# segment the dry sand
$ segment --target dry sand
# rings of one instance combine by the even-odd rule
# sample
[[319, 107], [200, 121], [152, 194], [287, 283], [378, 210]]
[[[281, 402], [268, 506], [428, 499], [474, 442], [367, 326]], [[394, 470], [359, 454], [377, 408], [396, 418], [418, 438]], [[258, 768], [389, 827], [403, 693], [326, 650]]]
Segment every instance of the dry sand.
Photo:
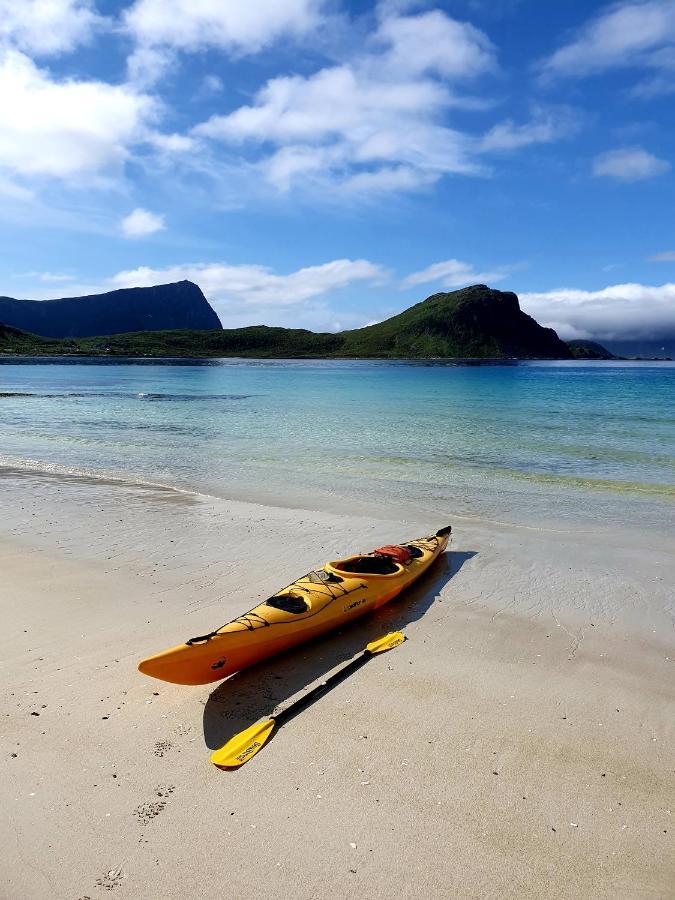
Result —
[[[181, 687], [152, 681], [136, 672], [135, 661], [151, 652], [211, 629], [329, 557], [423, 534], [446, 524], [446, 512], [433, 521], [403, 521], [381, 508], [374, 519], [289, 510], [94, 481], [7, 473], [0, 481], [0, 595], [3, 714], [2, 739], [0, 895], [7, 898], [347, 898], [468, 897], [675, 897], [675, 717], [673, 583], [672, 532], [633, 535], [629, 529], [557, 532], [449, 518], [456, 532], [450, 551], [421, 585], [377, 615], [341, 632], [236, 676], [219, 686]], [[304, 691], [362, 648], [367, 640], [401, 626], [410, 640], [369, 664], [287, 725], [255, 759], [236, 772], [221, 772], [208, 764], [209, 749]]]

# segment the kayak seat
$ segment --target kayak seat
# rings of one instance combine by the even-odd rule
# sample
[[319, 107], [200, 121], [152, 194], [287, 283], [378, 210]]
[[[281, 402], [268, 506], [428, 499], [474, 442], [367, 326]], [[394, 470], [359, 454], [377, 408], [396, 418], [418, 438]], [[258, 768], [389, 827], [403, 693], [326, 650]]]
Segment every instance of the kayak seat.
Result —
[[352, 573], [385, 575], [394, 574], [399, 571], [399, 567], [392, 558], [384, 556], [362, 556], [352, 558], [334, 563], [333, 566], [340, 571]]
[[307, 612], [310, 608], [309, 603], [302, 597], [292, 594], [282, 594], [273, 596], [265, 600], [265, 604], [274, 608], [293, 614], [301, 614]]

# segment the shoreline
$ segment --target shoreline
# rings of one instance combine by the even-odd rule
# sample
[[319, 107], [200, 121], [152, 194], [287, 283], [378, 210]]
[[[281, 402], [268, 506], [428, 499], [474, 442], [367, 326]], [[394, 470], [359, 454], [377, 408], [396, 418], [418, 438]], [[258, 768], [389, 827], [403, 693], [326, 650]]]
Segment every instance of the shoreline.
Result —
[[0, 364], [30, 360], [38, 364], [62, 360], [86, 362], [94, 360], [106, 360], [111, 362], [128, 363], [139, 361], [179, 363], [188, 364], [222, 360], [296, 362], [308, 361], [396, 363], [414, 365], [465, 365], [469, 366], [484, 365], [514, 365], [542, 362], [589, 364], [664, 363], [674, 363], [673, 357], [613, 357], [609, 359], [554, 357], [396, 357], [342, 356], [242, 356], [202, 355], [154, 356], [147, 354], [131, 355], [115, 354], [102, 352], [98, 354], [87, 353], [31, 354], [8, 353], [0, 349]]
[[411, 501], [388, 497], [384, 505], [363, 493], [359, 494], [355, 489], [340, 494], [319, 483], [298, 492], [297, 485], [286, 485], [283, 491], [279, 484], [254, 487], [249, 481], [236, 488], [231, 482], [225, 492], [220, 484], [211, 487], [198, 483], [183, 483], [169, 478], [159, 481], [148, 478], [146, 474], [74, 466], [28, 458], [0, 457], [0, 478], [42, 478], [91, 481], [96, 484], [143, 489], [162, 490], [209, 501], [241, 503], [290, 511], [323, 512], [340, 516], [353, 515], [378, 519], [384, 507], [389, 518], [422, 518], [437, 514], [465, 522], [470, 525], [558, 533], [596, 533], [600, 531], [614, 531], [616, 525], [606, 517], [589, 516], [587, 509], [594, 495], [607, 498], [616, 503], [628, 501], [634, 504], [650, 504], [639, 523], [641, 529], [651, 532], [651, 539], [661, 541], [664, 527], [675, 536], [675, 488], [657, 483], [640, 485], [623, 482], [597, 482], [582, 478], [568, 479], [522, 473], [510, 473], [515, 484], [529, 484], [541, 488], [558, 488], [558, 494], [549, 498], [552, 503], [570, 502], [570, 511], [557, 518], [544, 517], [531, 506], [528, 511], [531, 522], [481, 513], [460, 511], [460, 505], [451, 505], [442, 497]]
[[[610, 533], [554, 533], [449, 519], [455, 530], [451, 551], [411, 594], [344, 630], [213, 685], [189, 689], [150, 680], [134, 670], [141, 656], [213, 628], [330, 556], [416, 536], [439, 524], [381, 507], [379, 517], [294, 510], [75, 477], [28, 477], [0, 478], [5, 516], [0, 528], [0, 611], [8, 625], [1, 640], [8, 754], [3, 756], [3, 880], [12, 896], [57, 896], [183, 897], [198, 885], [201, 896], [214, 899], [228, 892], [272, 898], [284, 892], [303, 900], [325, 895], [326, 878], [336, 895], [347, 897], [446, 896], [562, 897], [667, 897], [675, 877], [672, 775], [674, 618], [667, 591], [675, 566], [663, 548], [648, 548], [618, 526]], [[208, 764], [209, 751], [240, 729], [292, 702], [377, 636], [402, 626], [408, 642], [368, 666], [285, 727], [268, 747], [237, 773], [220, 772]]]

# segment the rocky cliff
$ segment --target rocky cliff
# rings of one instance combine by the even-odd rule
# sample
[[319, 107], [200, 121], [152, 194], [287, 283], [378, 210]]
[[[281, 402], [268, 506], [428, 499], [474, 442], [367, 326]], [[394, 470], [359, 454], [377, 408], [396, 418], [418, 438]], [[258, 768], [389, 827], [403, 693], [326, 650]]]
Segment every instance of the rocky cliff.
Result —
[[43, 301], [20, 300], [0, 296], [0, 322], [34, 334], [56, 338], [73, 338], [129, 332], [181, 329], [203, 330], [221, 328], [220, 320], [197, 285], [187, 280], [176, 283], [149, 287], [122, 289], [100, 294]]

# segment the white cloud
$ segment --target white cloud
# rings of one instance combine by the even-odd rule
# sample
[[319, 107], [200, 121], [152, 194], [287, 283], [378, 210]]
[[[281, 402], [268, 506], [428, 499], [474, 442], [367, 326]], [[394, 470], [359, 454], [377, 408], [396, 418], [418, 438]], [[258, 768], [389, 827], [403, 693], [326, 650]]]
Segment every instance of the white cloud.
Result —
[[624, 67], [644, 60], [644, 53], [675, 38], [675, 9], [669, 0], [652, 0], [652, 2], [622, 3], [608, 7], [597, 17], [584, 25], [575, 40], [563, 46], [543, 63], [544, 70], [554, 74], [577, 77], [612, 67]]
[[[672, 68], [672, 54], [675, 47], [675, 6], [671, 0], [647, 0], [647, 2], [622, 2], [608, 6], [594, 18], [583, 25], [574, 39], [561, 47], [541, 63], [541, 70], [546, 77], [581, 77], [615, 68], [638, 67], [666, 72]], [[648, 79], [634, 87], [633, 94], [647, 96], [673, 90], [673, 80], [660, 75], [653, 79]]]
[[596, 338], [602, 340], [642, 339], [647, 340], [675, 334], [675, 283], [668, 283], [658, 286], [629, 283], [613, 285], [598, 291], [562, 289], [545, 292], [520, 294], [521, 307], [541, 324], [555, 329], [562, 339], [581, 338]]
[[312, 76], [279, 77], [269, 81], [257, 95], [255, 105], [241, 107], [231, 114], [213, 117], [196, 129], [198, 134], [234, 142], [249, 140], [281, 143], [291, 141], [322, 141], [341, 136], [349, 138], [366, 125], [368, 118], [374, 122], [360, 140], [359, 145], [378, 138], [389, 141], [392, 137], [381, 129], [394, 117], [416, 116], [419, 110], [435, 111], [444, 108], [448, 100], [445, 90], [439, 83], [431, 81], [393, 83], [373, 81], [348, 64], [321, 70]]
[[473, 98], [462, 98], [449, 88], [448, 79], [464, 80], [490, 70], [496, 64], [489, 40], [470, 24], [457, 22], [439, 11], [414, 16], [391, 16], [382, 20], [371, 42], [371, 49], [350, 62], [325, 68], [309, 76], [295, 75], [271, 79], [256, 95], [253, 103], [224, 115], [215, 115], [194, 129], [194, 135], [223, 143], [249, 155], [270, 184], [283, 192], [298, 184], [364, 191], [412, 188], [430, 183], [447, 173], [478, 174], [484, 170], [473, 158], [474, 141], [443, 123], [449, 108], [477, 105]]
[[66, 179], [119, 169], [128, 157], [131, 145], [142, 138], [147, 124], [155, 115], [155, 103], [151, 98], [123, 85], [112, 85], [97, 81], [56, 81], [19, 51], [0, 53], [0, 169], [18, 176], [45, 176]]
[[659, 158], [641, 148], [625, 148], [608, 151], [597, 156], [593, 163], [593, 175], [613, 178], [624, 181], [635, 181], [648, 179], [662, 175], [670, 170], [671, 165], [668, 161]]
[[218, 0], [137, 0], [125, 15], [127, 26], [140, 43], [148, 45], [164, 45], [190, 50], [216, 47], [243, 52], [256, 52], [280, 37], [305, 33], [316, 26], [320, 20], [324, 0]]
[[278, 274], [268, 267], [257, 265], [230, 265], [223, 263], [209, 263], [177, 265], [161, 269], [145, 267], [119, 273], [110, 280], [114, 287], [149, 286], [188, 279], [198, 284], [211, 301], [236, 301], [250, 306], [269, 307], [288, 307], [296, 305], [356, 282], [381, 283], [387, 274], [382, 267], [367, 260], [338, 259], [321, 265], [309, 266], [287, 274]]
[[401, 286], [407, 288], [426, 283], [439, 282], [441, 286], [454, 288], [469, 284], [482, 283], [492, 283], [502, 280], [507, 277], [509, 271], [497, 269], [493, 271], [477, 271], [471, 264], [455, 259], [451, 259], [437, 262], [420, 271], [410, 274], [402, 281]]
[[296, 38], [306, 34], [323, 22], [322, 12], [327, 0], [137, 0], [124, 15], [126, 27], [138, 44], [129, 60], [129, 69], [131, 77], [145, 83], [158, 78], [171, 62], [171, 51], [196, 51], [212, 48], [218, 48], [236, 54], [256, 53], [282, 38]]
[[172, 51], [164, 47], [158, 47], [141, 45], [135, 48], [127, 60], [127, 68], [129, 81], [141, 88], [146, 88], [152, 86], [164, 75], [169, 71], [174, 64], [174, 55]]
[[570, 109], [565, 107], [550, 109], [536, 109], [530, 121], [523, 124], [516, 124], [510, 119], [495, 125], [485, 134], [481, 142], [481, 149], [486, 152], [517, 150], [533, 144], [549, 143], [572, 136], [578, 130], [579, 124], [578, 116]]
[[50, 55], [71, 51], [76, 46], [90, 40], [95, 29], [103, 25], [105, 20], [97, 15], [90, 0], [0, 0], [0, 45], [8, 45], [35, 55]]
[[434, 73], [444, 77], [467, 78], [490, 70], [496, 67], [493, 45], [484, 33], [469, 23], [452, 19], [439, 9], [416, 15], [384, 15], [374, 39], [385, 47], [384, 63], [394, 74], [407, 73], [411, 74]]
[[42, 272], [36, 274], [39, 280], [46, 283], [57, 283], [66, 282], [74, 280], [75, 276], [67, 273], [62, 273]]
[[11, 276], [14, 279], [36, 279], [42, 283], [51, 284], [56, 284], [70, 281], [74, 281], [76, 276], [68, 273], [56, 273], [48, 271], [29, 271], [31, 272], [17, 273]]
[[196, 142], [188, 136], [176, 133], [164, 134], [157, 132], [152, 132], [147, 135], [147, 143], [155, 147], [160, 151], [167, 154], [183, 154], [191, 151], [195, 149]]
[[128, 238], [137, 238], [144, 237], [165, 229], [164, 216], [156, 214], [142, 208], [136, 208], [121, 221], [120, 225], [123, 235]]
[[649, 261], [658, 262], [675, 262], [675, 251], [666, 251], [654, 255], [649, 257]]
[[[435, 183], [439, 174], [431, 169], [424, 171], [412, 165], [385, 165], [371, 171], [360, 171], [345, 177], [340, 186], [341, 193], [363, 198], [369, 195], [406, 191], [410, 191]], [[478, 169], [467, 169], [462, 171], [466, 174], [474, 174]]]
[[221, 93], [224, 89], [224, 84], [222, 80], [219, 76], [212, 74], [207, 74], [203, 80], [203, 90], [208, 93]]

